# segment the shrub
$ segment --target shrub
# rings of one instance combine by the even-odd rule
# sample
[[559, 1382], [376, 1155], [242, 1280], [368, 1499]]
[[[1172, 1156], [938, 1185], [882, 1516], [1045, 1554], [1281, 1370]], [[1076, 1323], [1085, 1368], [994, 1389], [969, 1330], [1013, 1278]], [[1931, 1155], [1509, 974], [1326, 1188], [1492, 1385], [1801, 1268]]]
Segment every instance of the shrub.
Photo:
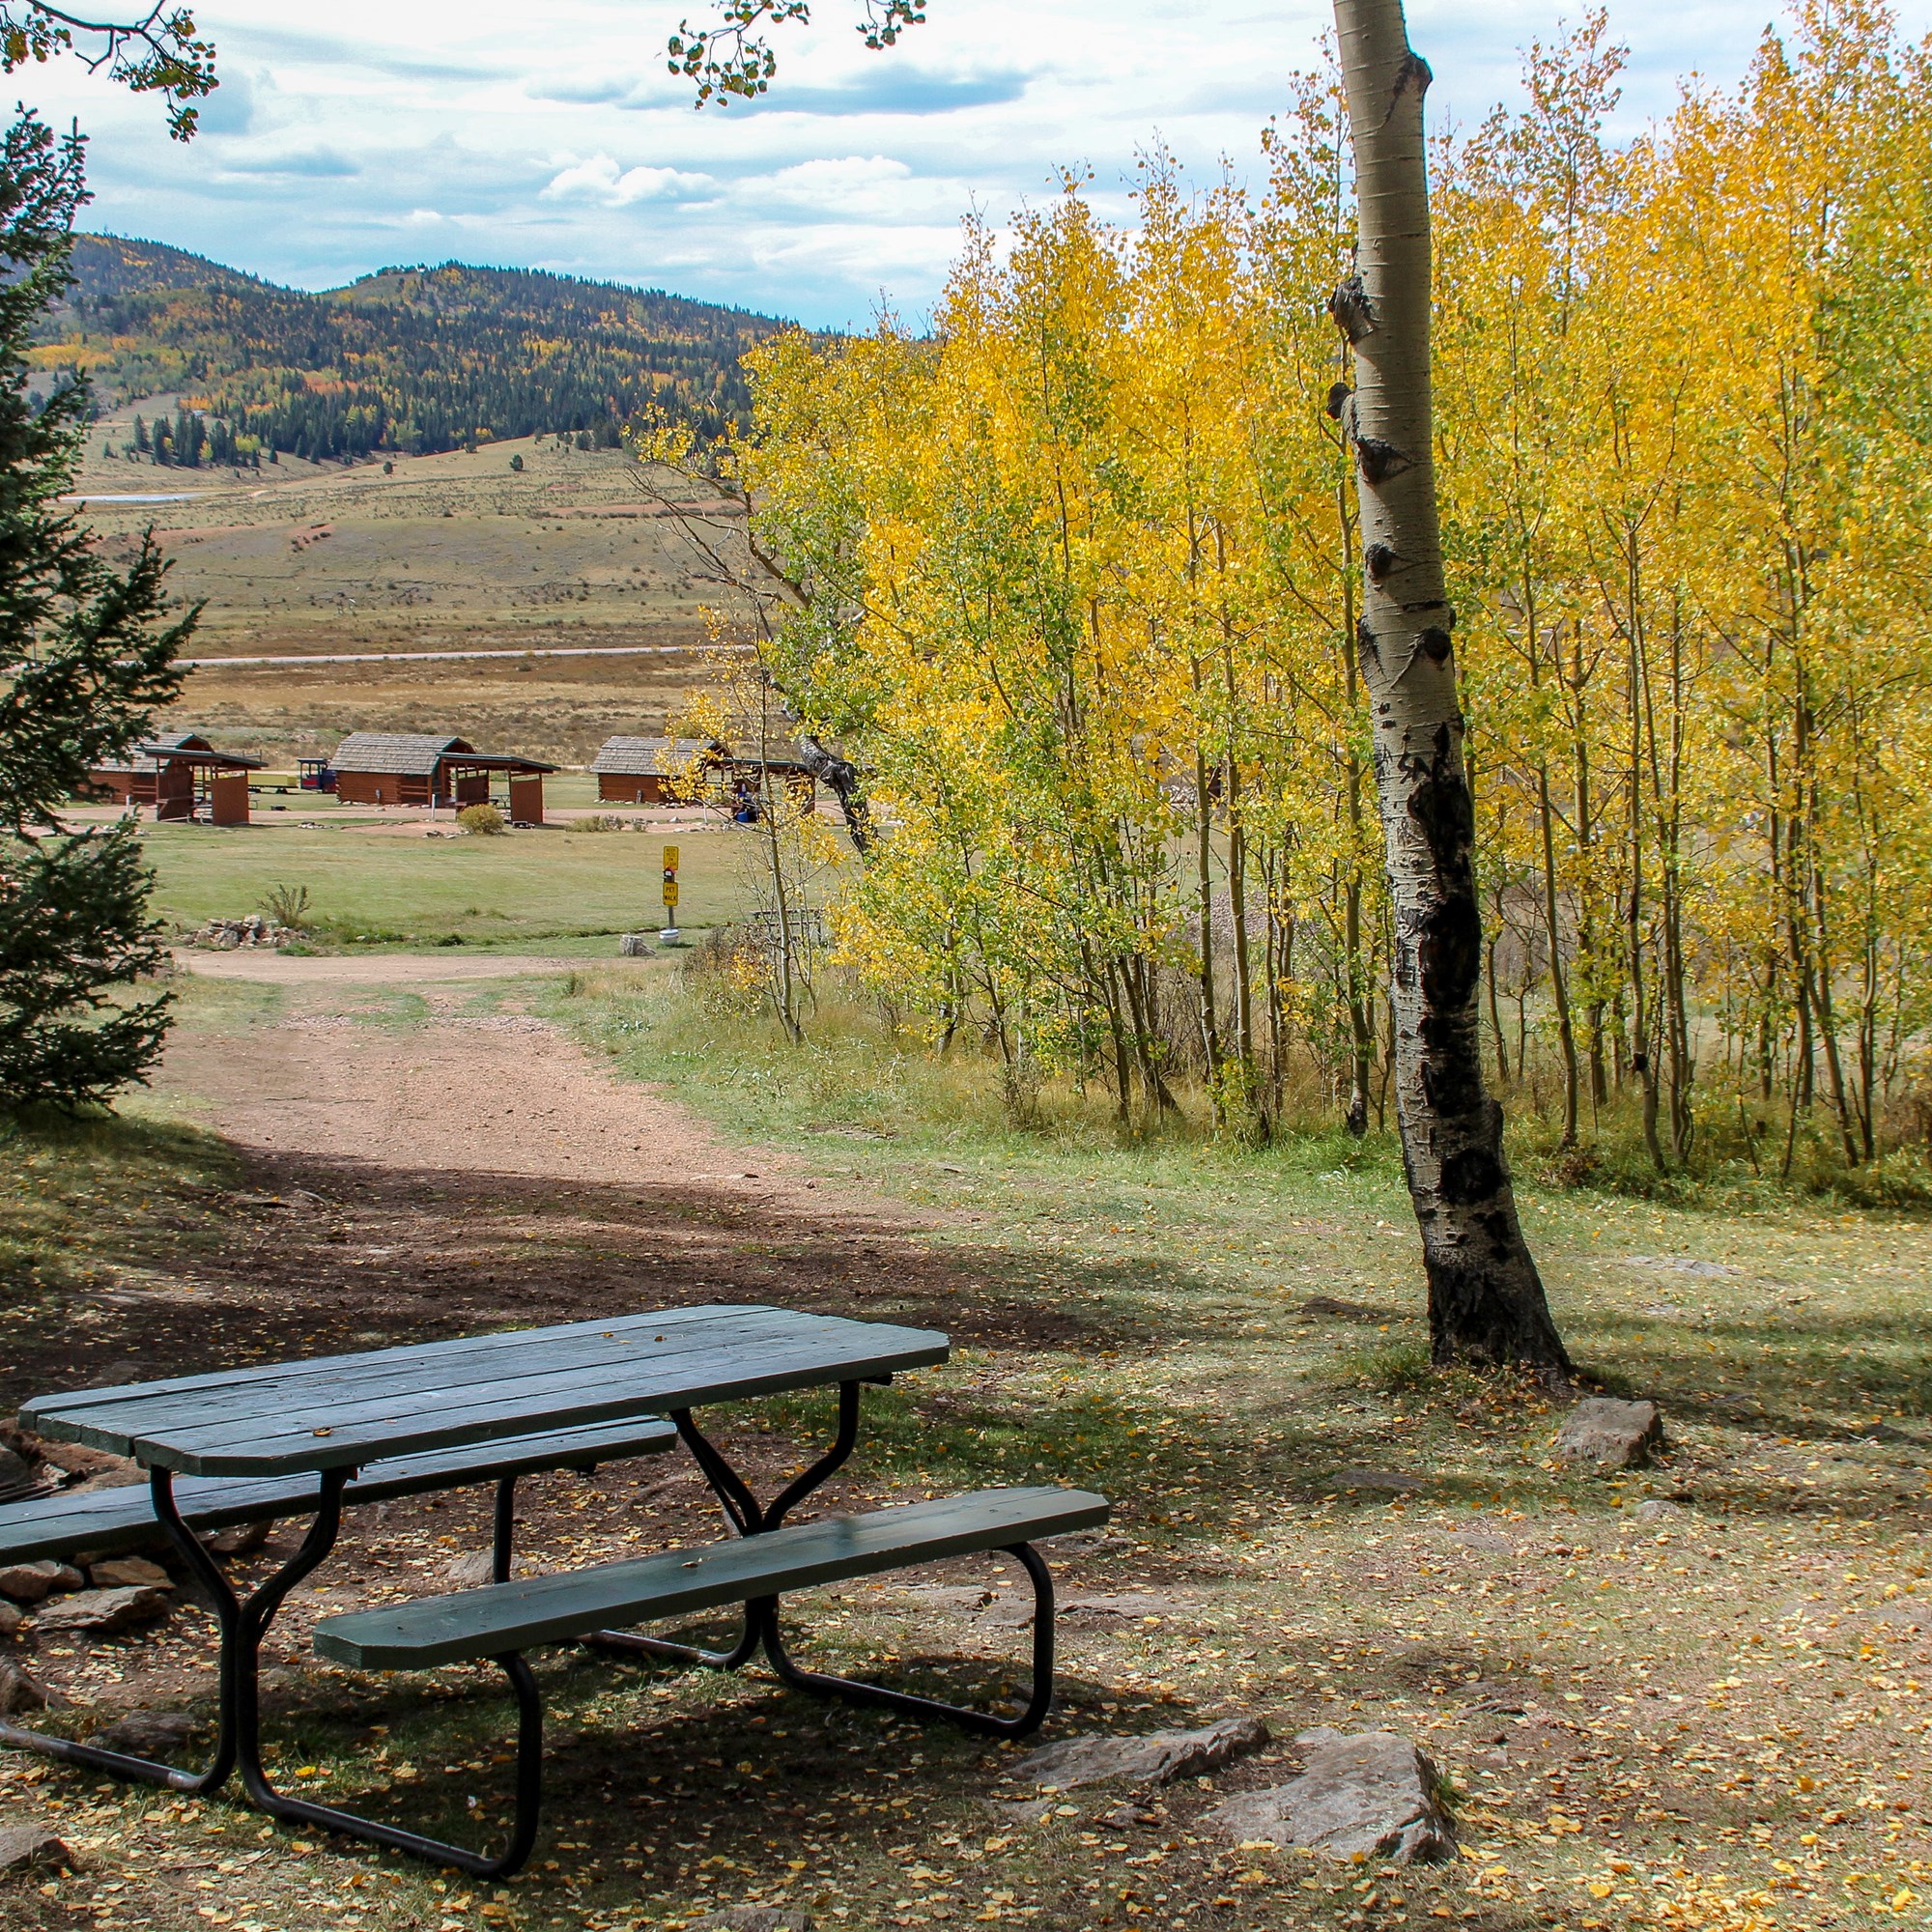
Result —
[[276, 884], [269, 889], [258, 901], [258, 909], [276, 924], [296, 930], [306, 929], [311, 895], [306, 887]]
[[467, 833], [479, 836], [500, 836], [506, 832], [505, 821], [501, 813], [494, 805], [477, 804], [463, 809], [457, 815], [457, 823]]

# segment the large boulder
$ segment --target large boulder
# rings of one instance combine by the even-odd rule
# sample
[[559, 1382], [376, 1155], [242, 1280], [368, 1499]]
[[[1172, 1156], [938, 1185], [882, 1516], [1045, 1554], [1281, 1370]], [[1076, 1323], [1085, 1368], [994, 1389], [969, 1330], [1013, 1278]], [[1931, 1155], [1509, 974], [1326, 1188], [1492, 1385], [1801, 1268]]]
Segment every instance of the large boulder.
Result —
[[1435, 1766], [1411, 1742], [1388, 1731], [1345, 1734], [1325, 1727], [1301, 1734], [1295, 1741], [1309, 1751], [1302, 1774], [1284, 1784], [1233, 1797], [1206, 1815], [1208, 1825], [1239, 1842], [1260, 1841], [1311, 1849], [1338, 1858], [1381, 1856], [1402, 1863], [1439, 1861], [1455, 1856], [1454, 1827], [1437, 1801], [1440, 1780]]
[[91, 1635], [113, 1634], [156, 1621], [168, 1614], [171, 1600], [168, 1592], [148, 1586], [84, 1590], [45, 1603], [36, 1616], [36, 1627], [43, 1633], [67, 1633]]
[[1009, 1776], [1026, 1778], [1044, 1788], [1063, 1789], [1118, 1781], [1146, 1786], [1209, 1773], [1264, 1746], [1270, 1738], [1266, 1725], [1252, 1716], [1225, 1719], [1196, 1730], [1156, 1732], [1134, 1737], [1086, 1736], [1065, 1740], [1031, 1753], [1010, 1767]]
[[1664, 1443], [1662, 1414], [1654, 1403], [1596, 1397], [1582, 1399], [1573, 1407], [1556, 1435], [1553, 1454], [1558, 1463], [1608, 1472], [1643, 1466]]

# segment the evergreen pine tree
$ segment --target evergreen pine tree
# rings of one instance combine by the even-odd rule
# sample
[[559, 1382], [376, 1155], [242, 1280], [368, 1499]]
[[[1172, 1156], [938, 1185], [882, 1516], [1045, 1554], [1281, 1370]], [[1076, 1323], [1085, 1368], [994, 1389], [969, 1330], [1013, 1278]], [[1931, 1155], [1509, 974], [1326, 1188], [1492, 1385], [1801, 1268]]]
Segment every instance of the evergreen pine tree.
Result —
[[145, 1075], [164, 1037], [168, 997], [135, 998], [128, 990], [163, 956], [148, 903], [150, 882], [131, 824], [64, 833], [56, 815], [95, 765], [126, 755], [153, 727], [153, 710], [177, 692], [182, 674], [174, 661], [197, 612], [168, 620], [162, 583], [167, 565], [150, 537], [124, 572], [108, 567], [59, 497], [71, 488], [89, 422], [90, 397], [83, 383], [60, 386], [38, 405], [29, 390], [27, 355], [37, 321], [70, 286], [71, 224], [85, 199], [82, 143], [76, 134], [57, 140], [37, 117], [24, 110], [0, 138], [0, 1106], [98, 1101]]

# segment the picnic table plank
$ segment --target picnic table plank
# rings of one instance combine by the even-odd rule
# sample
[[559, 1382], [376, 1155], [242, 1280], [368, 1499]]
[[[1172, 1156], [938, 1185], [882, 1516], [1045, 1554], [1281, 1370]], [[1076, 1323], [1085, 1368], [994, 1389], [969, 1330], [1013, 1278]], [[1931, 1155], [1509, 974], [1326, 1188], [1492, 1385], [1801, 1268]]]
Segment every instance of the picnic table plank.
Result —
[[[639, 1335], [670, 1347], [701, 1344], [703, 1337], [739, 1332], [746, 1317], [790, 1316], [791, 1311], [746, 1305], [658, 1312], [405, 1345], [382, 1350], [296, 1360], [185, 1378], [61, 1392], [32, 1399], [21, 1411], [23, 1424], [38, 1412], [86, 1415], [103, 1426], [120, 1425], [130, 1431], [153, 1415], [176, 1414], [183, 1400], [214, 1395], [243, 1414], [251, 1398], [268, 1414], [302, 1391], [322, 1394], [342, 1381], [369, 1388], [420, 1386], [426, 1378], [455, 1381], [537, 1349], [556, 1365], [600, 1354], [630, 1360]], [[701, 1314], [702, 1323], [670, 1319]]]
[[[712, 1362], [784, 1338], [798, 1345], [802, 1330], [781, 1311], [765, 1311], [766, 1319], [717, 1323], [686, 1333], [644, 1325], [624, 1333], [595, 1323], [517, 1349], [481, 1355], [466, 1350], [441, 1355], [424, 1352], [409, 1362], [384, 1361], [362, 1375], [342, 1368], [324, 1378], [298, 1376], [275, 1381], [252, 1380], [235, 1391], [215, 1385], [148, 1397], [133, 1389], [102, 1401], [91, 1394], [39, 1398], [22, 1412], [28, 1426], [46, 1425], [45, 1434], [65, 1430], [100, 1448], [170, 1435], [186, 1425], [267, 1431], [280, 1418], [407, 1406], [412, 1412], [439, 1399], [470, 1400], [478, 1388], [508, 1395], [540, 1377], [581, 1373], [632, 1386], [640, 1362], [648, 1358], [652, 1375], [669, 1386], [680, 1379], [679, 1363]], [[836, 1345], [850, 1338], [828, 1330], [812, 1334], [813, 1343]], [[708, 1368], [696, 1379], [714, 1379]]]
[[946, 1360], [949, 1340], [938, 1332], [751, 1305], [703, 1311], [705, 1319], [687, 1335], [657, 1314], [486, 1338], [514, 1348], [479, 1352], [467, 1343], [419, 1344], [402, 1363], [388, 1350], [374, 1369], [374, 1388], [358, 1379], [355, 1358], [333, 1358], [330, 1374], [269, 1382], [259, 1372], [242, 1376], [231, 1404], [223, 1378], [38, 1398], [21, 1411], [26, 1426], [187, 1475], [272, 1476], [342, 1466], [492, 1440], [547, 1427], [583, 1426], [840, 1380], [867, 1380]]
[[[677, 1443], [676, 1432], [668, 1422], [632, 1418], [624, 1422], [499, 1441], [436, 1455], [375, 1463], [343, 1489], [345, 1509], [462, 1486], [466, 1478], [479, 1483], [562, 1468], [577, 1468], [668, 1451]], [[155, 1515], [148, 1484], [138, 1483], [98, 1490], [61, 1492], [0, 1506], [0, 1561], [22, 1561], [87, 1550], [114, 1553], [167, 1545], [166, 1532]], [[175, 1497], [185, 1519], [199, 1532], [265, 1520], [311, 1514], [316, 1506], [316, 1483], [304, 1472], [290, 1478], [186, 1479], [176, 1487]]]
[[1105, 1522], [1108, 1500], [1092, 1492], [1042, 1487], [987, 1492], [882, 1509], [861, 1517], [836, 1517], [696, 1548], [687, 1548], [497, 1586], [338, 1615], [316, 1626], [313, 1648], [324, 1657], [367, 1668], [419, 1668], [564, 1640], [610, 1624], [662, 1619], [897, 1568], [1045, 1538]]

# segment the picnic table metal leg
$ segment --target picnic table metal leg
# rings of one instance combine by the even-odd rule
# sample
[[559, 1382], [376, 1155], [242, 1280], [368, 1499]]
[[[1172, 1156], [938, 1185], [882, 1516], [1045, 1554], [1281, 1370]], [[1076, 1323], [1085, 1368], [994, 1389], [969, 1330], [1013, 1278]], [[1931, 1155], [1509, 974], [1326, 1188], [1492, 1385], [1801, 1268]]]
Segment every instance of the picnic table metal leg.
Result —
[[786, 1686], [930, 1718], [940, 1718], [980, 1734], [1011, 1738], [1027, 1736], [1039, 1727], [1052, 1705], [1055, 1644], [1053, 1583], [1046, 1564], [1033, 1545], [1021, 1543], [1006, 1548], [1027, 1571], [1034, 1586], [1033, 1674], [1028, 1701], [1019, 1715], [1009, 1718], [829, 1673], [803, 1668], [785, 1652], [781, 1635], [776, 1599], [771, 1601], [763, 1621], [765, 1652], [774, 1669]]
[[514, 1553], [516, 1475], [506, 1475], [497, 1480], [494, 1508], [493, 1559], [493, 1582], [501, 1583], [510, 1580]]
[[[857, 1441], [862, 1385], [856, 1381], [841, 1381], [836, 1439], [824, 1454], [789, 1484], [769, 1506], [762, 1506], [721, 1451], [696, 1427], [689, 1409], [672, 1411], [670, 1417], [716, 1495], [732, 1529], [742, 1537], [777, 1529], [786, 1515], [846, 1463]], [[588, 1647], [615, 1654], [641, 1655], [724, 1669], [737, 1668], [749, 1661], [767, 1640], [766, 1626], [775, 1620], [777, 1599], [747, 1604], [741, 1635], [729, 1650], [716, 1651], [626, 1631], [599, 1631], [581, 1639]]]
[[540, 1815], [542, 1788], [542, 1705], [535, 1678], [521, 1654], [508, 1653], [492, 1660], [507, 1676], [518, 1705], [515, 1810], [508, 1842], [503, 1852], [494, 1857], [338, 1807], [284, 1795], [273, 1788], [258, 1759], [245, 1750], [242, 1754], [242, 1776], [250, 1799], [264, 1811], [286, 1822], [315, 1827], [412, 1855], [488, 1880], [509, 1878], [525, 1865], [534, 1846]]
[[328, 1554], [339, 1525], [341, 1488], [350, 1471], [332, 1472], [323, 1478], [315, 1521], [297, 1555], [246, 1600], [242, 1599], [178, 1510], [170, 1470], [151, 1470], [150, 1490], [156, 1520], [211, 1601], [220, 1628], [217, 1673], [219, 1707], [217, 1738], [213, 1757], [204, 1771], [192, 1772], [86, 1743], [57, 1738], [0, 1722], [0, 1745], [21, 1747], [80, 1766], [194, 1795], [206, 1795], [219, 1788], [250, 1747], [260, 1641], [284, 1595]]

